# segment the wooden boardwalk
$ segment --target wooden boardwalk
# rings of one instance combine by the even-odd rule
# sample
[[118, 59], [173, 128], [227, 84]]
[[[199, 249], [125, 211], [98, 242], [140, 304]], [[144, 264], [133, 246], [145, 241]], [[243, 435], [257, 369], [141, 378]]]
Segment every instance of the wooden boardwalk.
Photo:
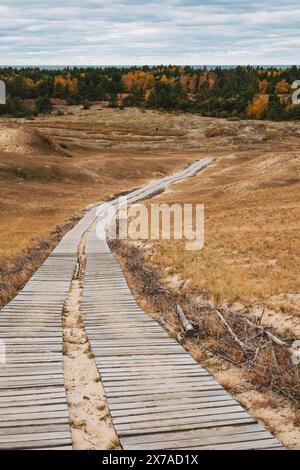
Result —
[[186, 352], [177, 342], [169, 337], [158, 323], [148, 317], [137, 305], [131, 293], [118, 263], [111, 253], [93, 253], [88, 251], [82, 312], [83, 318], [99, 372], [105, 389], [114, 425], [125, 450], [134, 449], [279, 449], [283, 447], [271, 435], [253, 420], [231, 396], [202, 368]]
[[6, 344], [6, 364], [0, 364], [0, 449], [70, 449], [72, 444], [69, 423], [69, 419], [65, 392], [62, 359], [62, 311], [77, 260], [77, 248], [83, 232], [91, 223], [96, 211], [92, 211], [71, 231], [69, 232], [43, 265], [34, 275], [26, 286], [0, 313], [0, 341]]
[[[162, 329], [160, 325], [146, 315], [136, 302], [132, 295], [120, 266], [110, 251], [103, 233], [99, 242], [99, 229], [94, 228], [88, 237], [86, 247], [86, 264], [83, 301], [81, 306], [82, 316], [106, 393], [114, 425], [124, 449], [282, 449], [282, 445], [268, 432], [253, 420], [248, 414], [216, 381], [207, 371], [200, 367], [184, 349]], [[160, 189], [157, 183], [130, 194], [130, 201], [135, 201]], [[174, 181], [171, 176], [167, 178], [167, 185]], [[106, 225], [108, 225], [112, 215], [107, 215]]]
[[[108, 211], [103, 224], [103, 241], [99, 241], [94, 226], [87, 240], [86, 253], [87, 260], [82, 308], [82, 314], [98, 368], [102, 378], [114, 423], [124, 449], [278, 449], [283, 448], [273, 437], [253, 420], [227, 392], [203, 369], [195, 362], [177, 342], [169, 337], [161, 327], [141, 310], [133, 298], [119, 265], [111, 253], [105, 240], [105, 230], [111, 221], [112, 215]], [[0, 341], [5, 341], [7, 352], [7, 364], [0, 364], [0, 449], [72, 449], [62, 363], [62, 311], [77, 260], [77, 249], [83, 234], [91, 226], [97, 214], [94, 207], [65, 237], [44, 264], [34, 275], [24, 289], [0, 313]], [[135, 202], [150, 195], [176, 181], [192, 175], [210, 163], [212, 159], [205, 159], [176, 174], [152, 183], [132, 192], [128, 197], [128, 202]], [[105, 206], [99, 206], [101, 215]], [[116, 200], [111, 202], [111, 207], [117, 204]]]

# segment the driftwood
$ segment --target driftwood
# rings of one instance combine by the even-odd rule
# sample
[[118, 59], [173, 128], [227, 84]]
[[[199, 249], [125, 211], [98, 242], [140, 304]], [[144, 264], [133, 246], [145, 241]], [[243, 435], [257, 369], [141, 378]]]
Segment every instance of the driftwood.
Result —
[[[269, 339], [277, 345], [281, 347], [285, 348], [290, 352], [293, 364], [297, 366], [300, 362], [300, 353], [299, 349], [296, 348], [298, 347], [291, 347], [275, 335], [269, 331], [259, 324], [253, 322], [247, 318], [246, 319], [243, 315], [243, 321], [247, 324], [253, 328], [256, 328], [261, 334], [265, 334]], [[233, 316], [237, 314], [232, 310], [227, 307], [228, 306], [223, 306], [222, 308]], [[259, 320], [261, 321], [262, 316]]]
[[211, 309], [218, 317], [221, 322], [225, 327], [229, 333], [240, 347], [242, 348], [240, 349], [247, 349], [246, 345], [239, 339], [223, 316], [217, 308], [213, 306], [212, 302], [210, 300], [209, 302], [209, 306]]
[[[240, 340], [226, 321], [220, 311], [223, 310], [228, 313], [233, 317], [239, 317], [245, 323], [251, 327], [257, 329], [261, 335], [265, 335], [273, 342], [278, 346], [285, 348], [290, 352], [292, 359], [293, 363], [297, 366], [300, 362], [300, 352], [298, 348], [291, 347], [282, 340], [261, 325], [250, 320], [244, 316], [238, 314], [227, 306], [224, 305], [219, 309], [213, 305], [211, 301], [206, 305], [200, 304], [191, 299], [194, 305], [200, 308], [208, 308], [217, 315], [220, 320], [227, 330], [237, 343], [243, 349], [248, 349], [246, 345]], [[260, 322], [262, 317], [264, 315], [261, 315]]]
[[[272, 340], [276, 345], [283, 347], [288, 347], [288, 345], [276, 336], [259, 324], [253, 322], [247, 318], [243, 316], [243, 321], [253, 328], [255, 328], [262, 333], [267, 335], [271, 341]], [[221, 307], [226, 311], [232, 315], [236, 316], [236, 313], [232, 310], [226, 306]]]
[[193, 326], [187, 318], [182, 309], [179, 305], [177, 305], [176, 310], [177, 315], [185, 331], [187, 336], [191, 335], [194, 331], [194, 327]]

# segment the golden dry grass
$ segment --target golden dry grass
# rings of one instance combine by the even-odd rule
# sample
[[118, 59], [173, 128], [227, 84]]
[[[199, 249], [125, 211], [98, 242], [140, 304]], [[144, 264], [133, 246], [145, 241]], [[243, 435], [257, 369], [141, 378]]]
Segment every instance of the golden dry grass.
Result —
[[[30, 250], [42, 240], [48, 240], [56, 226], [62, 224], [72, 216], [80, 214], [85, 207], [125, 190], [138, 186], [150, 179], [157, 178], [183, 167], [189, 162], [207, 155], [218, 156], [218, 161], [204, 173], [186, 183], [181, 184], [158, 200], [173, 202], [198, 202], [206, 204], [206, 246], [200, 253], [186, 252], [182, 243], [159, 243], [151, 261], [161, 266], [162, 270], [170, 268], [169, 275], [176, 274], [190, 281], [189, 288], [204, 291], [216, 301], [268, 302], [279, 305], [279, 294], [281, 307], [297, 313], [298, 299], [286, 295], [299, 292], [299, 180], [298, 152], [300, 128], [298, 123], [264, 123], [252, 121], [231, 122], [183, 114], [168, 114], [155, 111], [142, 112], [136, 109], [120, 110], [107, 109], [103, 103], [97, 103], [88, 112], [76, 107], [58, 107], [65, 112], [63, 116], [43, 116], [33, 121], [0, 119], [0, 131], [8, 126], [26, 133], [26, 142], [33, 146], [32, 153], [16, 152], [15, 143], [0, 153], [0, 178], [1, 188], [0, 209], [0, 274], [1, 292], [6, 289], [7, 271], [17, 272], [24, 255], [28, 256], [26, 263], [30, 266]], [[210, 128], [223, 129], [210, 138], [205, 137]], [[265, 139], [265, 135], [272, 136], [271, 140]]]
[[213, 125], [215, 126], [209, 127], [206, 131], [205, 136], [209, 138], [217, 137], [232, 136], [233, 136], [237, 135], [237, 131], [232, 127], [224, 126]]
[[77, 157], [70, 159], [63, 157], [41, 157], [37, 163], [35, 158], [12, 155], [0, 155], [0, 170], [1, 192], [0, 205], [1, 209], [0, 218], [0, 262], [24, 250], [34, 241], [46, 235], [49, 231], [72, 215], [79, 213], [90, 204], [98, 202], [104, 198], [111, 197], [114, 193], [140, 185], [148, 178], [156, 177], [157, 172], [163, 173], [174, 166], [182, 164], [178, 157], [169, 158], [166, 162], [150, 155], [146, 161], [138, 155], [132, 155], [100, 154], [90, 157]]
[[205, 205], [205, 247], [199, 252], [186, 251], [183, 241], [155, 242], [148, 258], [149, 265], [153, 264], [166, 274], [166, 279], [173, 277], [178, 280], [177, 285], [183, 280], [188, 280], [186, 290], [195, 292], [218, 303], [226, 303], [233, 304], [237, 302], [247, 305], [266, 305], [289, 314], [299, 315], [300, 269], [300, 154], [296, 152], [269, 152], [263, 155], [256, 151], [252, 153], [232, 154], [219, 159], [216, 163], [187, 183], [179, 183], [169, 192], [156, 198], [155, 202], [182, 203], [201, 203]]

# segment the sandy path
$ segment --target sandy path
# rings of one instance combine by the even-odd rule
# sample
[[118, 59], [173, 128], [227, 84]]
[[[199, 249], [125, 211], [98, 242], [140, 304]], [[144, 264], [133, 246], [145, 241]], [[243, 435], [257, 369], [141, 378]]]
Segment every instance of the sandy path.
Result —
[[63, 313], [63, 333], [64, 355], [63, 363], [64, 367], [65, 384], [70, 420], [73, 450], [116, 450], [121, 448], [118, 437], [114, 429], [101, 379], [95, 363], [94, 358], [81, 316], [80, 308], [82, 297], [82, 287], [85, 259], [84, 246], [89, 229], [83, 236], [78, 251], [79, 264], [71, 284], [69, 294], [66, 301]]
[[113, 427], [104, 391], [98, 371], [95, 364], [87, 336], [82, 321], [80, 313], [81, 291], [81, 283], [77, 280], [73, 280], [64, 311], [63, 324], [64, 346], [64, 366], [66, 391], [69, 410], [71, 431], [74, 450], [98, 450], [117, 449], [119, 446], [118, 438]]

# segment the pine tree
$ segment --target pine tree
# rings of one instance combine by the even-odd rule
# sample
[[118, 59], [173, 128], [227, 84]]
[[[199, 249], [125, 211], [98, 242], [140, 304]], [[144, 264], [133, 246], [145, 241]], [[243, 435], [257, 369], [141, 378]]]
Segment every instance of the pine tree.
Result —
[[53, 110], [53, 106], [48, 96], [40, 96], [36, 101], [36, 111], [39, 113], [49, 113]]
[[286, 118], [292, 120], [300, 120], [300, 105], [295, 105], [289, 109], [286, 115]]
[[284, 107], [280, 99], [276, 94], [272, 94], [271, 96], [270, 94], [268, 105], [265, 114], [265, 118], [271, 120], [276, 120], [274, 121], [280, 120], [283, 118], [284, 112]]

